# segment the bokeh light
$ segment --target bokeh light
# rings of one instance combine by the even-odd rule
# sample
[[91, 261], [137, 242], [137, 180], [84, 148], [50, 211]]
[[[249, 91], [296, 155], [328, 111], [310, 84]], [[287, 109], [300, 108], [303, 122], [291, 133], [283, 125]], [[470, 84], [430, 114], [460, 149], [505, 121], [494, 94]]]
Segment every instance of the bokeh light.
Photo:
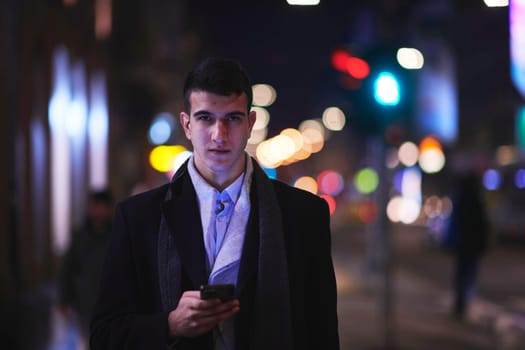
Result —
[[401, 194], [405, 197], [410, 198], [416, 200], [421, 200], [421, 174], [420, 170], [416, 167], [409, 168], [403, 169], [403, 173], [401, 189]]
[[368, 167], [358, 171], [354, 178], [354, 185], [358, 191], [364, 194], [368, 194], [373, 192], [377, 189], [379, 182], [379, 178], [377, 172], [373, 169]]
[[436, 217], [441, 215], [442, 211], [442, 200], [438, 196], [434, 195], [427, 197], [426, 199], [423, 206], [423, 211], [427, 217], [432, 218]]
[[149, 129], [148, 134], [148, 139], [151, 144], [156, 145], [160, 145], [166, 143], [170, 138], [174, 130], [176, 124], [175, 121], [175, 117], [171, 114], [167, 112], [163, 112], [154, 117]]
[[415, 222], [419, 216], [421, 208], [420, 203], [413, 199], [409, 198], [403, 198], [403, 200], [400, 209], [400, 221], [405, 224], [410, 224]]
[[447, 196], [445, 196], [441, 198], [442, 204], [441, 214], [440, 214], [443, 219], [446, 219], [451, 215], [453, 206], [452, 200]]
[[331, 196], [326, 194], [323, 194], [319, 196], [324, 199], [328, 203], [330, 215], [331, 216], [333, 215], [336, 209], [336, 203], [335, 199]]
[[291, 128], [287, 128], [287, 129], [282, 130], [280, 134], [285, 136], [289, 138], [293, 141], [294, 148], [293, 155], [294, 160], [298, 160], [294, 156], [303, 149], [304, 141], [304, 139], [301, 133], [296, 129]]
[[260, 130], [266, 128], [268, 125], [270, 120], [270, 116], [269, 111], [262, 107], [260, 107], [255, 106], [251, 108], [251, 110], [256, 112], [256, 120], [253, 127], [253, 130]]
[[421, 209], [421, 205], [417, 201], [413, 199], [400, 196], [395, 196], [388, 202], [387, 207], [387, 215], [389, 219], [393, 222], [401, 222], [405, 224], [410, 224], [416, 221], [419, 215]]
[[417, 145], [412, 142], [407, 141], [400, 146], [398, 152], [398, 157], [401, 163], [406, 166], [409, 167], [414, 165], [418, 162], [419, 153]]
[[263, 169], [269, 178], [274, 179], [276, 179], [277, 175], [277, 172], [275, 168], [267, 168], [263, 167]]
[[279, 150], [278, 157], [283, 161], [287, 160], [291, 158], [295, 152], [295, 145], [294, 140], [290, 137], [284, 134], [280, 134], [271, 139], [274, 144], [275, 142], [275, 148]]
[[484, 4], [485, 3], [487, 7], [505, 7], [509, 6], [509, 0], [484, 0]]
[[431, 174], [436, 173], [442, 170], [445, 164], [445, 156], [443, 152], [439, 149], [430, 149], [424, 151], [420, 153], [419, 158], [419, 164], [422, 170], [427, 173]]
[[184, 163], [192, 154], [192, 152], [188, 150], [184, 150], [176, 155], [174, 158], [173, 163], [173, 172], [175, 173]]
[[442, 170], [445, 164], [445, 156], [443, 152], [441, 144], [438, 139], [432, 136], [427, 136], [420, 141], [419, 148], [419, 164], [422, 170], [427, 173], [436, 173]]
[[314, 194], [318, 194], [318, 188], [317, 183], [315, 179], [309, 176], [304, 176], [297, 179], [294, 184], [294, 187], [305, 190]]
[[289, 5], [308, 6], [318, 5], [320, 2], [320, 0], [287, 0], [287, 2]]
[[516, 149], [512, 146], [507, 145], [505, 146], [499, 146], [496, 151], [496, 160], [499, 164], [503, 166], [511, 164], [515, 162], [517, 158], [517, 154]]
[[252, 145], [256, 145], [260, 143], [266, 139], [268, 130], [266, 129], [268, 128], [264, 128], [262, 129], [253, 129], [250, 137], [247, 142]]
[[294, 156], [296, 152], [296, 145], [293, 138], [285, 134], [279, 134], [279, 135], [264, 141], [259, 144], [256, 149], [256, 156], [259, 162], [264, 166], [270, 168], [275, 168], [281, 165], [285, 165], [295, 161]]
[[517, 188], [521, 189], [525, 188], [525, 169], [518, 169], [515, 174], [515, 184]]
[[346, 118], [342, 110], [337, 107], [329, 107], [323, 112], [322, 121], [325, 127], [329, 130], [335, 131], [339, 131], [343, 129], [346, 121]]
[[424, 58], [422, 53], [418, 49], [412, 48], [400, 48], [397, 52], [397, 61], [403, 68], [408, 69], [421, 69], [424, 64]]
[[265, 107], [269, 106], [273, 104], [276, 98], [277, 94], [275, 90], [271, 85], [267, 84], [256, 84], [252, 86], [253, 96], [253, 105], [261, 107]]
[[362, 223], [369, 224], [373, 222], [377, 219], [378, 215], [378, 208], [376, 203], [372, 201], [367, 201], [360, 203], [358, 209], [358, 216]]
[[484, 186], [488, 191], [496, 190], [500, 187], [501, 183], [501, 176], [500, 172], [494, 169], [489, 169], [484, 172], [482, 180]]
[[342, 49], [337, 49], [332, 52], [331, 59], [332, 66], [337, 70], [341, 72], [346, 72], [346, 67], [348, 58], [351, 57], [349, 53], [346, 50]]
[[298, 128], [299, 131], [302, 132], [305, 130], [310, 129], [314, 129], [318, 131], [322, 134], [324, 139], [325, 133], [325, 129], [321, 121], [320, 121], [316, 119], [308, 119], [301, 122]]
[[346, 70], [349, 75], [357, 79], [363, 79], [365, 78], [369, 75], [370, 71], [370, 67], [368, 63], [364, 60], [360, 58], [356, 57], [350, 57], [347, 59], [346, 66]]
[[310, 152], [312, 153], [316, 153], [321, 151], [324, 146], [324, 140], [323, 133], [318, 130], [319, 129], [313, 128], [307, 128], [301, 131], [304, 139], [304, 142], [310, 146], [311, 147]]
[[403, 169], [397, 170], [394, 174], [392, 178], [392, 187], [398, 192], [396, 193], [401, 193], [402, 191], [402, 186], [404, 171], [404, 167]]
[[425, 151], [428, 150], [438, 149], [442, 150], [442, 148], [441, 144], [438, 139], [432, 136], [425, 136], [420, 142], [419, 147], [419, 151], [420, 153]]
[[387, 168], [392, 169], [396, 168], [399, 164], [398, 150], [395, 148], [389, 148], [386, 153], [386, 164]]
[[382, 105], [389, 106], [394, 106], [398, 104], [401, 98], [400, 91], [400, 86], [397, 80], [394, 75], [388, 72], [381, 72], [378, 76], [374, 82], [374, 97], [377, 102]]
[[278, 148], [276, 143], [270, 139], [262, 142], [257, 146], [256, 151], [256, 159], [260, 162], [262, 166], [269, 168], [277, 168], [282, 163], [281, 152]]
[[387, 216], [389, 220], [395, 223], [400, 222], [400, 216], [399, 214], [402, 201], [402, 197], [400, 196], [393, 196], [389, 201], [387, 205]]
[[167, 173], [166, 171], [166, 175], [170, 180], [173, 176], [184, 163], [192, 154], [193, 152], [189, 151], [188, 149], [177, 154], [173, 159], [172, 169], [170, 169]]
[[332, 196], [336, 196], [342, 192], [344, 186], [344, 182], [342, 176], [338, 172], [331, 170], [327, 170], [320, 173], [317, 178], [318, 188], [321, 193], [328, 194]]
[[164, 145], [154, 147], [149, 156], [150, 165], [156, 170], [160, 172], [168, 172], [173, 170], [174, 163], [175, 159], [178, 154], [187, 150], [184, 146], [177, 145], [168, 146]]
[[[297, 151], [294, 155], [294, 159], [297, 160], [297, 161], [306, 159], [311, 156], [312, 152], [312, 145], [308, 143], [303, 141], [303, 144], [301, 149]], [[301, 133], [301, 137], [303, 137], [302, 135]]]

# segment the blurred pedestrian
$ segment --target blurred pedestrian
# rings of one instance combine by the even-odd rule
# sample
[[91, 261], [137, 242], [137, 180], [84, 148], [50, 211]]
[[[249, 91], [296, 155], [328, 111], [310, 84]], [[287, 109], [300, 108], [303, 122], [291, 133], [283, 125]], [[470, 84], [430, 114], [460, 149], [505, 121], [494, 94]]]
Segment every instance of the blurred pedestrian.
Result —
[[82, 336], [87, 340], [89, 333], [89, 323], [98, 292], [98, 288], [102, 266], [111, 230], [111, 221], [113, 213], [113, 198], [109, 190], [103, 190], [90, 193], [86, 217], [83, 226], [73, 233], [71, 243], [65, 255], [61, 265], [59, 287], [59, 311], [70, 320], [76, 320]]
[[480, 261], [487, 249], [489, 232], [487, 215], [481, 191], [481, 185], [478, 177], [475, 173], [471, 171], [459, 178], [458, 185], [455, 193], [453, 197], [453, 207], [448, 234], [449, 238], [449, 243], [455, 254], [455, 265], [453, 285], [454, 291], [453, 315], [458, 318], [463, 318], [469, 302], [475, 294], [475, 287], [479, 269]]
[[[269, 178], [257, 163], [244, 151], [256, 118], [252, 105], [252, 86], [245, 72], [237, 62], [228, 59], [214, 58], [203, 61], [187, 77], [184, 86], [185, 109], [179, 116], [186, 136], [193, 145], [193, 154], [173, 177], [171, 183], [127, 199], [117, 206], [112, 235], [91, 330], [91, 345], [93, 349], [141, 349], [230, 350], [257, 349], [288, 350], [325, 349], [334, 350], [339, 348], [335, 277], [331, 256], [329, 214], [327, 203], [319, 197]], [[207, 284], [212, 284], [211, 290], [219, 290], [216, 284], [229, 284], [229, 294], [208, 299], [198, 288]]]

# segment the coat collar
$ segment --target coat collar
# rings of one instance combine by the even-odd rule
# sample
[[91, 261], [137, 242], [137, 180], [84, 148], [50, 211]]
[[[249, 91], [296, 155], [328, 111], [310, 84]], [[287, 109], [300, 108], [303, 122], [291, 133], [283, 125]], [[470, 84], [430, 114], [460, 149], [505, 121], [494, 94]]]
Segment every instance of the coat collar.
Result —
[[206, 284], [207, 280], [206, 269], [206, 259], [200, 215], [198, 208], [197, 196], [187, 172], [186, 163], [175, 175], [170, 185], [170, 189], [166, 199], [162, 206], [162, 213], [167, 223], [170, 233], [173, 237], [179, 253], [184, 271], [186, 272], [192, 283], [192, 289], [198, 289], [200, 285]]

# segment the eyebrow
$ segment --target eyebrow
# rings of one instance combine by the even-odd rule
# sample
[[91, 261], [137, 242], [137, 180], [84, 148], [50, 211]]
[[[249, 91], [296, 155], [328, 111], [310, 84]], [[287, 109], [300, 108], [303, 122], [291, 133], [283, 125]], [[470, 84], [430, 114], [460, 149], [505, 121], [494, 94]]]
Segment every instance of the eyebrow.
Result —
[[[245, 112], [241, 111], [232, 111], [225, 114], [225, 117], [232, 116], [245, 116], [246, 114]], [[201, 110], [197, 111], [193, 114], [195, 117], [203, 115], [210, 115], [215, 116], [215, 114], [209, 111], [205, 110]]]

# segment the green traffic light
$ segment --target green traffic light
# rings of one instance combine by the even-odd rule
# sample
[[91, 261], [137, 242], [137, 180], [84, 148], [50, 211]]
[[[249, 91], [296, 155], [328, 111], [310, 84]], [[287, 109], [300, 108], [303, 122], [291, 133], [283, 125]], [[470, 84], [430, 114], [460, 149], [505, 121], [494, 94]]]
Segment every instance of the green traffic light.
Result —
[[388, 72], [381, 72], [379, 74], [374, 82], [374, 97], [377, 102], [382, 105], [387, 106], [394, 106], [399, 104], [400, 100], [400, 87], [399, 83], [397, 79], [392, 73]]

